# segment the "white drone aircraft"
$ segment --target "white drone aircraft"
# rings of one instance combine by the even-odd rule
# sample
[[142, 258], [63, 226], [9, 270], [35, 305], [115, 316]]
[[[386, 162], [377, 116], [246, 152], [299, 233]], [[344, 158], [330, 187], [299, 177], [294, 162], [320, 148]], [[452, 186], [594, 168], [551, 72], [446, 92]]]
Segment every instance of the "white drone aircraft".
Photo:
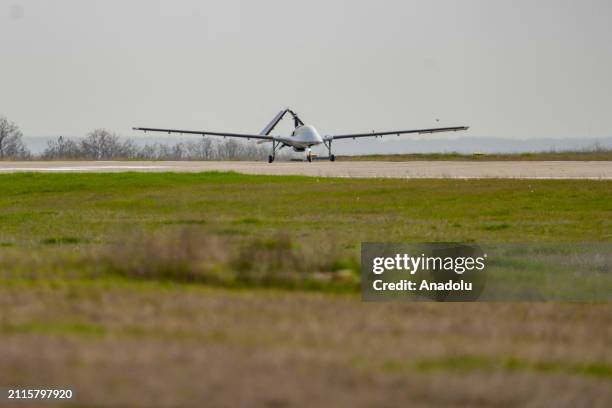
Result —
[[[196, 131], [154, 128], [133, 128], [133, 130], [148, 132], [157, 132], [187, 134], [195, 134], [205, 136], [213, 136], [232, 137], [248, 139], [259, 139], [259, 143], [272, 142], [272, 150], [268, 160], [269, 164], [274, 161], [276, 152], [285, 147], [292, 147], [295, 152], [306, 152], [306, 159], [311, 163], [312, 157], [311, 147], [322, 144], [327, 147], [329, 154], [329, 160], [333, 162], [335, 158], [331, 151], [333, 141], [344, 139], [353, 139], [365, 137], [381, 137], [387, 135], [416, 134], [422, 134], [455, 131], [461, 131], [469, 129], [467, 126], [420, 129], [391, 131], [321, 136], [314, 126], [310, 125], [305, 125], [295, 112], [289, 109], [285, 109], [277, 114], [267, 126], [258, 134], [227, 133], [223, 132]], [[294, 120], [295, 128], [290, 137], [269, 135], [287, 113], [291, 114]]]

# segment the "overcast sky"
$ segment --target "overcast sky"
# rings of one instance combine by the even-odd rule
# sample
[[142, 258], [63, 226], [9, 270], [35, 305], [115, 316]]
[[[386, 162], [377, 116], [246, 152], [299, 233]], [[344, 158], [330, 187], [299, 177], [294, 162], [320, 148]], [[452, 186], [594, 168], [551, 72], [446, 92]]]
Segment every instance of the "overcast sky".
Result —
[[0, 114], [18, 123], [26, 136], [55, 135], [80, 136], [95, 128], [106, 127], [125, 136], [135, 136], [131, 126], [152, 126], [244, 132], [260, 131], [281, 108], [290, 107], [325, 134], [418, 127], [437, 125], [470, 125], [469, 137], [539, 138], [554, 137], [612, 137], [612, 0], [378, 0], [243, 0], [103, 0], [0, 0]]

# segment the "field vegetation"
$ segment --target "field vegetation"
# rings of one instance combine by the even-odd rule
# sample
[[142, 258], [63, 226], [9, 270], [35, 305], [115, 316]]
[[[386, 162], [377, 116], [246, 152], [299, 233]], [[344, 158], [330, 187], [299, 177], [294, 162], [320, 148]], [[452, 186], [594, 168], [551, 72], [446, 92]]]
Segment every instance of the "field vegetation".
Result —
[[[612, 182], [600, 180], [376, 180], [254, 176], [225, 173], [178, 174], [174, 173], [48, 174], [25, 173], [0, 176], [0, 386], [42, 386], [73, 387], [78, 405], [176, 406], [181, 405], [236, 406], [396, 406], [408, 403], [417, 406], [609, 406], [612, 401], [611, 309], [608, 303], [479, 303], [458, 305], [427, 303], [361, 303], [358, 290], [359, 244], [366, 241], [403, 242], [552, 243], [562, 245], [612, 242]], [[534, 266], [542, 269], [554, 254], [533, 255]], [[600, 274], [610, 274], [608, 263], [593, 262]], [[529, 273], [513, 264], [509, 268], [523, 278]]]

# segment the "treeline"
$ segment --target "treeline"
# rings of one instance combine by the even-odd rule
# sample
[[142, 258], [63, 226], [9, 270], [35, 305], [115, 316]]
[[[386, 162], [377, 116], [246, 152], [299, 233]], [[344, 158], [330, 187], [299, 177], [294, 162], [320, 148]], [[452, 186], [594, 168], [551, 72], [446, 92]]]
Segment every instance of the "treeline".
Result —
[[197, 141], [189, 142], [180, 142], [173, 144], [158, 143], [141, 146], [136, 145], [132, 140], [123, 140], [117, 135], [103, 129], [97, 129], [88, 134], [84, 139], [78, 141], [62, 137], [49, 141], [47, 147], [38, 158], [46, 160], [58, 160], [62, 159], [83, 160], [111, 160], [115, 159], [156, 160], [262, 160], [268, 156], [269, 146], [259, 145], [252, 143], [246, 143], [231, 139], [212, 140], [204, 137]]
[[18, 126], [14, 123], [8, 121], [5, 117], [0, 117], [0, 159], [26, 159], [31, 157], [31, 154], [23, 142], [23, 136]]
[[83, 139], [73, 139], [60, 136], [56, 139], [49, 141], [44, 151], [39, 154], [32, 154], [23, 141], [23, 136], [18, 126], [4, 118], [0, 116], [0, 159], [10, 159], [27, 160], [32, 159], [55, 160], [112, 160], [116, 159], [135, 160], [263, 160], [269, 155], [270, 144], [257, 144], [253, 142], [247, 143], [233, 139], [216, 139], [202, 138], [198, 141], [188, 142], [180, 142], [172, 144], [157, 143], [140, 146], [129, 139], [123, 139], [118, 135], [105, 129], [98, 129], [91, 132]]

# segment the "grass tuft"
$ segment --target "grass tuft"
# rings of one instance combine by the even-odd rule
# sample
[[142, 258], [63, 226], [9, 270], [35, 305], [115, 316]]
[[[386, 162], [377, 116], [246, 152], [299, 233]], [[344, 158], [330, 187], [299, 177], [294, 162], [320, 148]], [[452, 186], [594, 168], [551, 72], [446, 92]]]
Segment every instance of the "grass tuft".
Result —
[[254, 225], [261, 224], [262, 222], [263, 221], [257, 218], [242, 218], [235, 223], [239, 224]]
[[53, 237], [51, 238], [46, 238], [41, 240], [41, 244], [46, 245], [50, 245], [81, 244], [85, 244], [91, 242], [88, 240], [76, 237]]
[[508, 229], [512, 226], [509, 224], [506, 223], [502, 224], [497, 224], [487, 225], [481, 228], [484, 230], [487, 231], [501, 231], [507, 229]]
[[167, 225], [202, 225], [207, 224], [207, 220], [201, 219], [180, 219], [178, 220], [167, 220], [162, 222], [162, 224]]
[[98, 268], [101, 273], [109, 272], [130, 278], [191, 283], [200, 283], [230, 287], [252, 286], [309, 289], [350, 290], [358, 289], [359, 261], [341, 257], [333, 244], [328, 245], [331, 250], [314, 256], [298, 245], [290, 235], [282, 233], [266, 239], [252, 238], [241, 242], [200, 229], [186, 227], [179, 231], [151, 234], [140, 233], [102, 249], [98, 255]]
[[[513, 357], [509, 358], [502, 358], [483, 356], [463, 355], [427, 360], [423, 360], [415, 363], [414, 368], [419, 372], [452, 371], [468, 372], [477, 371], [527, 371], [543, 373], [562, 373], [595, 377], [602, 378], [612, 378], [612, 365], [601, 362], [582, 362], [578, 363], [558, 361], [531, 361]], [[397, 371], [397, 363], [393, 366]]]
[[11, 324], [4, 324], [0, 325], [0, 333], [9, 334], [34, 334], [57, 335], [73, 335], [98, 337], [106, 334], [106, 329], [102, 326], [90, 323], [59, 323], [37, 322], [27, 322], [29, 323]]

